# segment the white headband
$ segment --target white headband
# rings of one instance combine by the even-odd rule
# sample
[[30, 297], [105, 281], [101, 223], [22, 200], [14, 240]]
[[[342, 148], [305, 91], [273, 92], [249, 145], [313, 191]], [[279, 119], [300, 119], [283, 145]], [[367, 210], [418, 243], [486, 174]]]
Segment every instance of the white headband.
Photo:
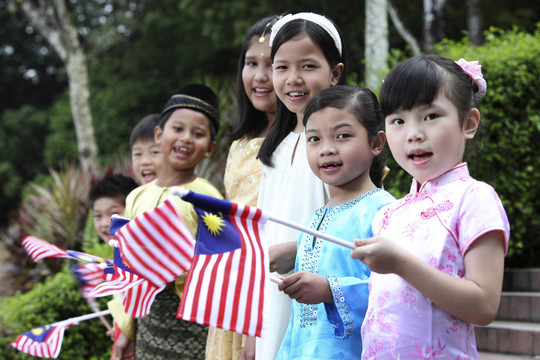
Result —
[[286, 23], [294, 20], [301, 19], [309, 21], [314, 23], [320, 26], [331, 36], [341, 57], [342, 55], [342, 45], [340, 36], [338, 31], [334, 25], [330, 20], [323, 16], [318, 14], [307, 12], [303, 12], [292, 15], [294, 14], [289, 14], [281, 18], [273, 25], [269, 42], [269, 45], [272, 46], [274, 40], [276, 35]]

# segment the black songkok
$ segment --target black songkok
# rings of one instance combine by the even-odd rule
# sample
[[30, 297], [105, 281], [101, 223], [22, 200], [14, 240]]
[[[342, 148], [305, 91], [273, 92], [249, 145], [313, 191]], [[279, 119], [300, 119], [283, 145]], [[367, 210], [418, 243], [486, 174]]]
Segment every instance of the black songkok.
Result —
[[210, 127], [214, 134], [219, 130], [219, 108], [217, 96], [215, 94], [209, 87], [201, 84], [191, 84], [178, 89], [166, 104], [161, 114], [161, 119], [163, 119], [165, 115], [177, 109], [186, 108], [203, 113], [210, 121]]

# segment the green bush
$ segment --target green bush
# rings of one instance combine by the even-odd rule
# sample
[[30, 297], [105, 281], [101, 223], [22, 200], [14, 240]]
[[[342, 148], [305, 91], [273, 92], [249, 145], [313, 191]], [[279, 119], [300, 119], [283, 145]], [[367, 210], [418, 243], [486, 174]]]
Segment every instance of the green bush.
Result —
[[[483, 132], [466, 154], [465, 160], [470, 166], [471, 175], [477, 179], [491, 184], [500, 196], [510, 221], [511, 233], [509, 252], [506, 261], [508, 267], [525, 267], [538, 266], [537, 260], [540, 256], [540, 219], [538, 215], [540, 208], [540, 173], [536, 172], [540, 164], [540, 132], [540, 98], [537, 93], [540, 86], [540, 23], [533, 35], [516, 29], [504, 32], [493, 28], [486, 32], [486, 43], [481, 46], [472, 46], [466, 37], [460, 41], [444, 41], [436, 47], [438, 54], [456, 60], [463, 57], [467, 60], [478, 60], [488, 85], [486, 96], [480, 100], [478, 106], [482, 116]], [[387, 188], [395, 195], [402, 195], [408, 191], [411, 179], [391, 160], [389, 164], [391, 171], [386, 181]]]
[[[0, 345], [0, 359], [34, 359], [36, 358], [18, 351], [9, 345], [17, 336], [34, 328], [90, 313], [91, 309], [80, 293], [75, 280], [65, 266], [62, 271], [52, 276], [42, 283], [37, 285], [30, 291], [24, 294], [20, 294], [7, 298], [1, 298], [0, 305], [0, 326], [1, 330]], [[106, 334], [106, 328], [97, 317], [69, 327], [65, 330], [63, 342], [58, 359], [78, 359], [85, 360], [109, 359], [112, 342]], [[100, 299], [100, 308], [106, 310], [105, 299]], [[113, 323], [109, 315], [107, 316], [109, 323]]]

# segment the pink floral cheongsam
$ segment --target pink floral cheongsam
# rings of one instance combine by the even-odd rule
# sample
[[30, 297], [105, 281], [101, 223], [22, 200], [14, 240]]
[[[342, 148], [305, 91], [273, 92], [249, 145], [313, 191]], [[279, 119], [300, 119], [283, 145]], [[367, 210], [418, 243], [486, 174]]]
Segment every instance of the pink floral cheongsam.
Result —
[[[506, 253], [510, 231], [507, 216], [495, 191], [491, 186], [470, 177], [467, 165], [462, 163], [438, 177], [427, 181], [417, 191], [418, 183], [413, 179], [410, 193], [402, 199], [380, 210], [373, 220], [373, 234], [390, 238], [430, 265], [450, 275], [461, 278], [465, 277], [464, 255], [474, 241], [487, 232], [500, 231]], [[373, 272], [370, 281], [370, 290], [368, 310], [362, 327], [363, 359], [461, 359], [479, 359], [474, 332], [474, 325], [459, 319], [442, 310], [417, 290], [396, 274], [378, 274]]]

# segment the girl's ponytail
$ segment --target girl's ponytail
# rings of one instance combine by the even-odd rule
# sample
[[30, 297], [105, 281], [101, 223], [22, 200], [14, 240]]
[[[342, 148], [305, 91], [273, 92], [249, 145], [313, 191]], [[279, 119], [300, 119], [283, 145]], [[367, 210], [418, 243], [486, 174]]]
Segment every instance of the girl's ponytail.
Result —
[[379, 188], [383, 188], [383, 181], [386, 170], [386, 156], [383, 150], [378, 156], [373, 157], [370, 169], [370, 173], [369, 173], [371, 181]]

